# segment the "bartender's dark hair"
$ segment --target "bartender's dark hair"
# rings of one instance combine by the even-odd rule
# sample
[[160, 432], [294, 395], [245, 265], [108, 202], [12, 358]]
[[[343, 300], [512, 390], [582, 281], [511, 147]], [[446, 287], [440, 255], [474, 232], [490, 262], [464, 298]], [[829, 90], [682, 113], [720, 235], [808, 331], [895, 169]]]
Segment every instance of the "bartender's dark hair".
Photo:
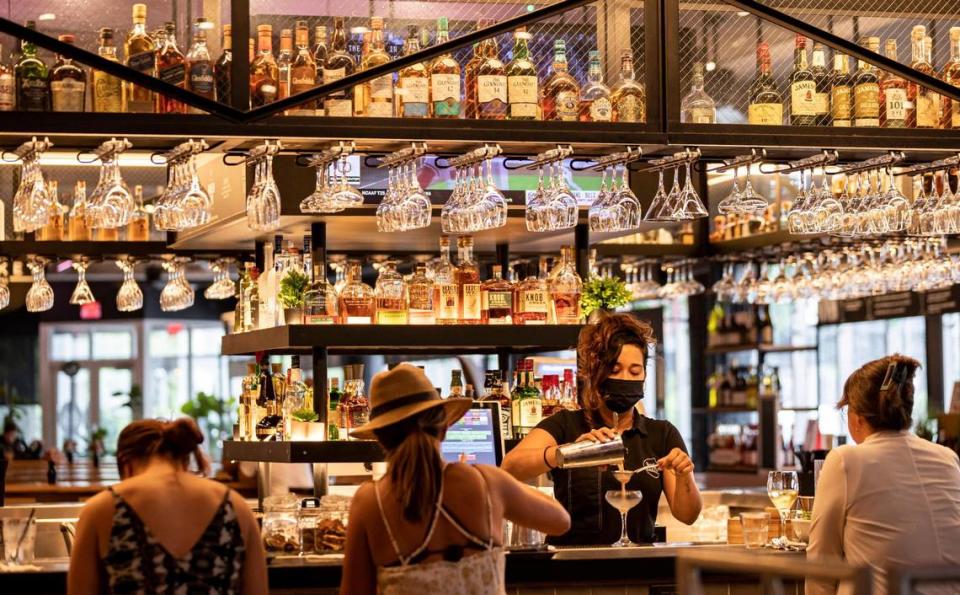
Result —
[[209, 463], [200, 447], [205, 439], [194, 420], [185, 417], [170, 421], [158, 419], [145, 419], [132, 422], [123, 429], [118, 437], [116, 459], [121, 474], [126, 474], [134, 461], [144, 461], [154, 456], [166, 456], [178, 463], [185, 469], [189, 467], [191, 455], [195, 460], [199, 471], [206, 476], [209, 470]]
[[895, 354], [867, 363], [851, 374], [845, 382], [843, 395], [836, 407], [841, 408], [847, 406], [858, 415], [862, 417], [876, 430], [888, 430], [901, 431], [911, 426], [914, 401], [914, 377], [917, 370], [921, 365], [917, 360], [900, 354]]
[[652, 327], [646, 322], [638, 319], [630, 314], [620, 313], [613, 314], [601, 313], [598, 321], [583, 328], [580, 333], [577, 347], [578, 373], [582, 386], [579, 395], [580, 404], [592, 421], [592, 414], [601, 407], [602, 397], [599, 391], [600, 385], [612, 372], [624, 345], [631, 344], [638, 346], [642, 350], [645, 366], [648, 359], [650, 346], [656, 343]]
[[447, 427], [445, 410], [441, 407], [433, 407], [420, 413], [374, 431], [375, 436], [386, 451], [391, 487], [399, 502], [404, 518], [410, 522], [415, 523], [429, 517], [439, 495], [443, 462], [435, 441], [444, 439]]

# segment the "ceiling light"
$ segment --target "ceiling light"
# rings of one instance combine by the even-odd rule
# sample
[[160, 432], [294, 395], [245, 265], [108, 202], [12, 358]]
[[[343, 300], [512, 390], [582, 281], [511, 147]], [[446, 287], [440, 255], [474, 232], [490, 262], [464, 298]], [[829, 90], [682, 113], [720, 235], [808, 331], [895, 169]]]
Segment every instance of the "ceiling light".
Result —
[[707, 72], [711, 72], [715, 70], [717, 66], [715, 61], [710, 60], [706, 63], [704, 67]]
[[42, 13], [44, 14], [40, 14], [37, 18], [38, 21], [52, 21], [56, 19], [56, 15], [53, 13]]
[[749, 16], [750, 13], [746, 11], [739, 11], [735, 14], [740, 17], [744, 17]]

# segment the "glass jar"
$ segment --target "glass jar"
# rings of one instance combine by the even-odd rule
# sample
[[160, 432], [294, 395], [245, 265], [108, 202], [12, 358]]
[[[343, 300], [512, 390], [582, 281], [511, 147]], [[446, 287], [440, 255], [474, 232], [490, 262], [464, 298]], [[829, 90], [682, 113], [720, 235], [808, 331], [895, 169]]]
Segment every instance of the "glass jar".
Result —
[[302, 501], [300, 521], [301, 549], [301, 555], [325, 554], [343, 551], [345, 545], [347, 520], [349, 512], [331, 506], [327, 503], [322, 504], [317, 498], [307, 498]]
[[299, 501], [294, 495], [271, 496], [264, 498], [263, 506], [264, 510], [262, 521], [262, 528], [261, 532], [267, 554], [293, 554], [301, 551], [301, 546], [299, 524]]

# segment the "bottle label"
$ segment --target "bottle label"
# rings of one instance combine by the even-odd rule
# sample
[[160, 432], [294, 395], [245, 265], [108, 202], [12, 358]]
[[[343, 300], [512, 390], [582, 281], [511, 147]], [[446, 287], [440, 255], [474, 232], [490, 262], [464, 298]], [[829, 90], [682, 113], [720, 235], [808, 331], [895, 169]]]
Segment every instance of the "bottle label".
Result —
[[563, 324], [579, 323], [580, 317], [580, 294], [555, 294], [554, 301], [554, 307], [556, 314], [557, 322]]
[[[331, 69], [324, 68], [322, 71], [323, 75], [322, 84], [338, 81], [346, 76], [346, 72], [345, 68]], [[328, 98], [341, 98], [346, 97], [346, 91], [341, 91], [329, 95]], [[351, 109], [351, 114], [347, 114], [347, 116], [353, 115]]]
[[917, 127], [934, 128], [938, 127], [939, 123], [939, 95], [932, 93], [919, 91], [916, 96], [916, 121]]
[[454, 320], [458, 318], [459, 294], [457, 285], [451, 284], [441, 284], [439, 287], [439, 297], [440, 301], [438, 307], [438, 319]]
[[830, 112], [829, 93], [816, 92], [814, 96], [814, 102], [816, 114], [819, 116], [827, 116]]
[[[951, 128], [960, 128], [960, 101], [955, 100], [951, 100]], [[2, 89], [1, 85], [0, 89]], [[2, 98], [1, 94], [0, 98]], [[0, 109], [2, 109], [1, 105]]]
[[37, 78], [30, 78], [21, 80], [20, 87], [20, 96], [19, 109], [25, 111], [46, 111], [48, 107], [49, 88], [46, 80]]
[[538, 81], [536, 76], [524, 75], [508, 76], [508, 99], [510, 107], [510, 116], [513, 118], [536, 118], [538, 106]]
[[617, 115], [617, 121], [622, 122], [643, 122], [643, 107], [636, 95], [630, 94], [622, 97], [616, 102], [615, 107]]
[[388, 310], [378, 310], [377, 313], [378, 324], [396, 325], [408, 323], [408, 311]]
[[393, 82], [392, 75], [385, 75], [369, 81], [370, 95], [371, 99], [383, 101], [392, 102], [393, 98]]
[[905, 89], [891, 88], [886, 90], [885, 95], [885, 103], [886, 119], [888, 122], [895, 121], [902, 121], [906, 120], [906, 109], [907, 95]]
[[877, 83], [863, 83], [855, 87], [854, 92], [854, 113], [856, 126], [870, 126], [874, 127], [879, 126], [879, 87]]
[[539, 424], [542, 420], [542, 400], [536, 397], [523, 398], [519, 400], [519, 426], [523, 428], [533, 428]]
[[480, 320], [481, 316], [481, 284], [462, 284], [463, 296], [463, 314], [462, 319], [466, 321], [475, 320]]
[[815, 96], [816, 90], [815, 81], [797, 81], [791, 84], [791, 114], [795, 116], [813, 116], [817, 115], [817, 107], [815, 101]]
[[335, 117], [351, 117], [353, 113], [352, 106], [352, 101], [348, 99], [332, 99], [328, 97], [325, 101], [324, 104], [328, 116]]
[[195, 93], [209, 98], [213, 96], [214, 84], [214, 75], [212, 66], [209, 61], [201, 61], [190, 64], [189, 72], [189, 89]]
[[159, 71], [159, 78], [165, 82], [177, 86], [184, 87], [186, 80], [186, 66], [183, 62], [164, 69]]
[[130, 56], [127, 61], [127, 65], [131, 68], [138, 71], [149, 74], [152, 74], [155, 66], [155, 52], [151, 51], [146, 51]]
[[84, 104], [86, 84], [85, 82], [73, 79], [64, 79], [51, 82], [52, 106], [53, 111], [84, 111]]
[[291, 78], [291, 94], [294, 95], [310, 90], [317, 84], [314, 76], [311, 76], [312, 72], [308, 69], [299, 69]]
[[15, 109], [16, 105], [16, 84], [14, 75], [9, 73], [0, 74], [0, 111], [11, 111]]
[[608, 97], [599, 97], [591, 102], [589, 112], [590, 121], [601, 122], [599, 121], [607, 122], [612, 120], [612, 103]]
[[555, 101], [555, 119], [563, 121], [576, 121], [579, 116], [579, 95], [576, 91], [570, 90], [562, 90], [556, 94]]
[[701, 124], [711, 124], [715, 122], [715, 110], [711, 108], [692, 108], [690, 112], [692, 123]]
[[546, 295], [544, 291], [538, 290], [524, 291], [520, 292], [520, 311], [526, 313], [547, 313]]
[[[832, 94], [831, 111], [835, 126], [849, 125], [849, 121], [852, 117], [851, 96], [851, 90], [849, 86], [837, 86], [832, 89]], [[848, 124], [837, 124], [838, 121], [846, 121]]]
[[438, 116], [455, 116], [459, 115], [460, 109], [460, 99], [461, 95], [460, 86], [460, 76], [457, 74], [435, 74], [431, 76], [431, 92], [434, 114]]
[[429, 84], [427, 78], [415, 77], [405, 77], [400, 80], [400, 90], [402, 93], [402, 117], [415, 117], [424, 118], [428, 116], [429, 108]]
[[372, 117], [393, 117], [394, 115], [393, 105], [392, 101], [371, 101], [367, 107], [367, 116]]
[[410, 310], [418, 310], [428, 312], [433, 312], [432, 293], [432, 286], [422, 283], [410, 284], [409, 295]]
[[478, 101], [481, 104], [496, 102], [506, 105], [507, 101], [507, 77], [500, 75], [481, 75], [477, 77]]
[[308, 312], [304, 314], [304, 323], [309, 325], [334, 324], [335, 322], [334, 317], [324, 313], [313, 314]]
[[748, 119], [748, 123], [754, 125], [782, 125], [783, 121], [783, 106], [779, 103], [767, 103], [761, 104], [757, 103], [753, 103], [749, 105]]
[[483, 293], [483, 310], [500, 309], [512, 310], [512, 293], [503, 291], [488, 291]]

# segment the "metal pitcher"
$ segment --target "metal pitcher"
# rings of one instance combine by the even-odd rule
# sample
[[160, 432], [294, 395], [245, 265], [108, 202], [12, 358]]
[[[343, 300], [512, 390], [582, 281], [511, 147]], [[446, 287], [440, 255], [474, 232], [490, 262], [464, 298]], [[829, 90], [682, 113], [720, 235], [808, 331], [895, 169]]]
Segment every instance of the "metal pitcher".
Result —
[[624, 462], [626, 448], [620, 435], [606, 442], [600, 442], [586, 441], [570, 443], [559, 446], [556, 455], [557, 464], [559, 468], [568, 468], [587, 467], [605, 465], [616, 465]]

